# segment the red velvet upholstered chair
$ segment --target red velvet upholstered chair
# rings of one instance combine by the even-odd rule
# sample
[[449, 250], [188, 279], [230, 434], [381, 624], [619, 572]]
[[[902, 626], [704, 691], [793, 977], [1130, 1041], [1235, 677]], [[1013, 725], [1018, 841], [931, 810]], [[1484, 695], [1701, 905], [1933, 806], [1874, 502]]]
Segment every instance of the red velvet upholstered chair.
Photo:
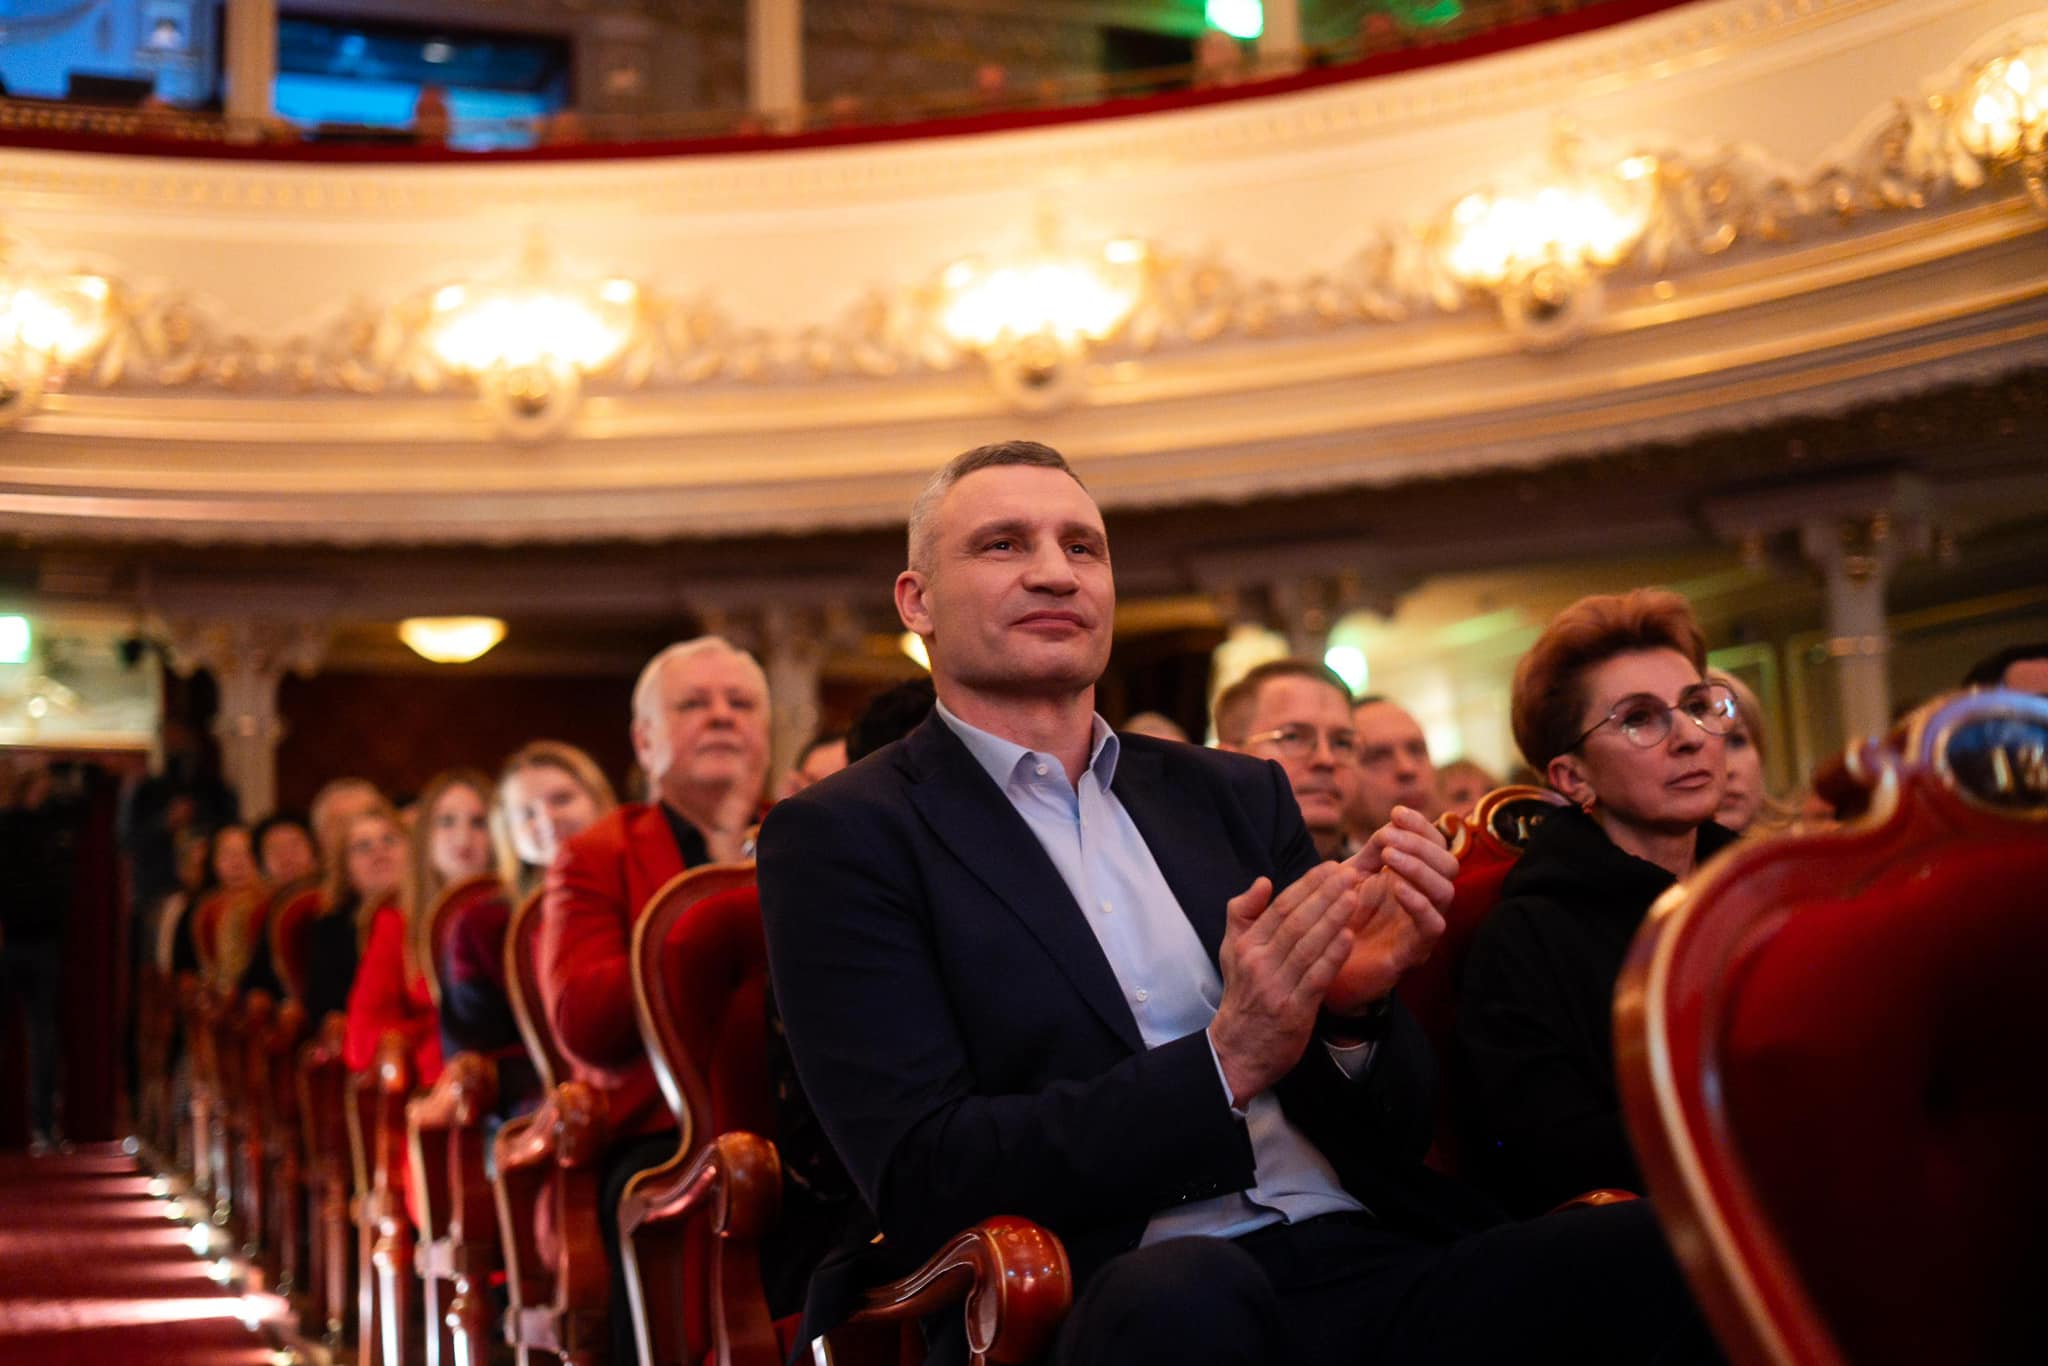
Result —
[[269, 940], [274, 972], [290, 997], [301, 1000], [305, 998], [308, 975], [306, 932], [313, 920], [325, 909], [326, 899], [321, 889], [310, 880], [287, 885], [275, 895], [269, 921]]
[[[705, 1361], [721, 1366], [775, 1366], [786, 1354], [796, 1321], [771, 1322], [762, 1290], [758, 1247], [778, 1212], [783, 1178], [773, 1142], [775, 1106], [766, 1060], [767, 964], [752, 864], [707, 866], [684, 873], [658, 892], [635, 926], [633, 964], [636, 1011], [655, 1072], [678, 1123], [679, 1152], [664, 1165], [633, 1178], [620, 1201], [619, 1224], [643, 1363], [656, 1366]], [[975, 1361], [1028, 1362], [1044, 1352], [1071, 1302], [1071, 1280], [1064, 1250], [1053, 1235], [1026, 1220], [999, 1216], [967, 1230], [912, 1275], [870, 1292], [868, 1307], [824, 1348], [846, 1359], [894, 1361], [917, 1318], [964, 1303], [970, 1347]]]
[[1460, 862], [1452, 902], [1445, 914], [1445, 930], [1428, 959], [1405, 974], [1398, 987], [1401, 1000], [1415, 1015], [1439, 1059], [1448, 1064], [1441, 1069], [1435, 1141], [1429, 1158], [1432, 1165], [1454, 1174], [1459, 1167], [1453, 1068], [1456, 1007], [1466, 956], [1482, 922], [1498, 902], [1503, 881], [1545, 816], [1566, 801], [1559, 793], [1543, 788], [1516, 785], [1499, 788], [1479, 799], [1469, 817], [1457, 811], [1446, 813], [1437, 823]]
[[[407, 1144], [412, 1173], [413, 1211], [418, 1220], [415, 1261], [423, 1297], [427, 1366], [485, 1361], [491, 1344], [488, 1278], [500, 1265], [495, 1209], [484, 1167], [484, 1128], [498, 1101], [495, 1060], [464, 1052], [451, 1059], [433, 1088], [406, 1105]], [[509, 895], [498, 877], [482, 874], [444, 887], [423, 919], [420, 958], [437, 1008], [442, 997], [438, 966], [445, 962], [447, 938], [461, 916], [503, 909]]]
[[547, 1028], [538, 980], [537, 950], [542, 894], [537, 889], [514, 909], [506, 935], [506, 978], [517, 1023], [542, 1087], [543, 1101], [536, 1110], [508, 1121], [495, 1137], [493, 1194], [509, 1299], [503, 1332], [522, 1366], [559, 1360], [570, 1366], [592, 1366], [602, 1361], [608, 1341], [608, 1266], [596, 1214], [600, 1163], [607, 1141], [603, 1096], [582, 1082], [565, 1081], [569, 1067]]
[[1870, 794], [1859, 823], [1737, 845], [1657, 903], [1635, 942], [1615, 999], [1618, 1067], [1627, 1120], [1652, 1193], [1696, 1294], [1733, 1361], [1778, 1366], [2048, 1360], [2048, 1322], [2039, 1305], [2048, 1272], [2048, 1073], [2037, 1046], [2048, 979], [2048, 701], [1994, 691], [1943, 700], [1919, 711], [1884, 743], [1857, 747], [1844, 767]]

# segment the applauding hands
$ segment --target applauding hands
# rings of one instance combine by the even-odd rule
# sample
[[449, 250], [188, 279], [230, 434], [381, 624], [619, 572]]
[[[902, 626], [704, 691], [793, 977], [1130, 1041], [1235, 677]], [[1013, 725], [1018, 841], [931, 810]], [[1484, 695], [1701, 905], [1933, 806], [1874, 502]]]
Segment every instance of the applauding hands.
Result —
[[1264, 877], [1229, 902], [1220, 962], [1225, 993], [1208, 1031], [1235, 1105], [1240, 1106], [1272, 1085], [1298, 1062], [1311, 1037], [1318, 1013], [1361, 1014], [1389, 992], [1404, 971], [1425, 959], [1443, 929], [1457, 863], [1436, 828], [1416, 811], [1401, 806], [1359, 853], [1343, 863], [1323, 863], [1277, 895]]

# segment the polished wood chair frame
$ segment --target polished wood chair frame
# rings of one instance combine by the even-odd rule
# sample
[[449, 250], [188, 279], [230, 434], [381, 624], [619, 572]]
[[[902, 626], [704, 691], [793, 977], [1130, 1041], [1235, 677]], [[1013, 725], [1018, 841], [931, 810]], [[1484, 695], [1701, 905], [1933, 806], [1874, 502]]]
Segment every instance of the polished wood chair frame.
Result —
[[[684, 1047], [679, 1004], [672, 994], [658, 990], [662, 947], [681, 918], [705, 900], [753, 885], [754, 865], [711, 865], [685, 872], [657, 892], [635, 926], [631, 960], [636, 1012], [658, 1082], [677, 1120], [679, 1141], [676, 1156], [629, 1181], [620, 1202], [619, 1225], [641, 1356], [651, 1364], [704, 1361], [716, 1366], [774, 1366], [783, 1356], [760, 1283], [759, 1244], [780, 1210], [781, 1164], [772, 1142], [750, 1133], [705, 1134], [697, 1118], [711, 1111], [707, 1081]], [[1052, 1233], [1024, 1218], [996, 1215], [957, 1235], [910, 1275], [868, 1290], [861, 1312], [810, 1348], [816, 1361], [898, 1359], [921, 1317], [957, 1308], [964, 1314], [971, 1362], [1029, 1363], [1045, 1353], [1072, 1303], [1072, 1276], [1065, 1249]], [[677, 1284], [684, 1271], [684, 1239], [696, 1223], [708, 1245], [707, 1344], [684, 1342], [681, 1314], [650, 1313], [651, 1287]]]
[[[499, 1099], [496, 1063], [477, 1054], [463, 1053], [450, 1059], [435, 1086], [406, 1105], [407, 1151], [413, 1177], [418, 1226], [414, 1263], [421, 1283], [427, 1366], [480, 1363], [488, 1357], [493, 1316], [488, 1302], [488, 1279], [501, 1263], [495, 1205], [485, 1171], [483, 1130]], [[494, 874], [460, 880], [442, 889], [421, 924], [416, 953], [438, 1010], [443, 995], [438, 972], [455, 914], [488, 899], [510, 895]]]
[[[608, 1343], [609, 1272], [596, 1215], [601, 1159], [608, 1140], [603, 1097], [584, 1083], [566, 1080], [570, 1068], [547, 1027], [539, 989], [535, 944], [543, 893], [536, 888], [513, 910], [506, 936], [506, 977], [515, 1019], [539, 1078], [544, 1101], [534, 1111], [507, 1122], [494, 1139], [495, 1177], [492, 1189], [509, 1300], [503, 1334], [521, 1366], [560, 1360], [568, 1366], [595, 1366], [603, 1360]], [[555, 1257], [545, 1257], [537, 1233], [538, 1212], [545, 1201], [551, 1207], [556, 1235]]]

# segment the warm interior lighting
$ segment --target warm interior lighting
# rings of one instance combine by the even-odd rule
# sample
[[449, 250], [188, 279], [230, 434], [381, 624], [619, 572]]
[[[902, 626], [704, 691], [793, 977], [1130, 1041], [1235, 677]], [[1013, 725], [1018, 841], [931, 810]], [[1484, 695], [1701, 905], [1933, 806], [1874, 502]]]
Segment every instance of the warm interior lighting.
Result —
[[1965, 146], [1975, 155], [1991, 160], [2008, 160], [2025, 155], [2039, 155], [2048, 136], [2048, 44], [2034, 44], [1987, 63], [1967, 86], [1959, 103], [1958, 132]]
[[1211, 26], [1237, 39], [1255, 39], [1263, 35], [1264, 21], [1262, 0], [1207, 0], [1204, 19]]
[[1453, 207], [1447, 231], [1445, 262], [1453, 274], [1467, 284], [1492, 288], [1548, 265], [1576, 268], [1615, 265], [1632, 249], [1649, 223], [1657, 164], [1655, 158], [1633, 155], [1606, 172], [1576, 173], [1566, 169], [1558, 180], [1529, 190], [1502, 194], [1483, 192], [1468, 195]]
[[29, 620], [20, 614], [0, 615], [0, 664], [25, 664], [30, 660], [32, 643], [32, 632]]
[[1326, 650], [1323, 663], [1341, 678], [1354, 696], [1366, 691], [1370, 675], [1367, 657], [1363, 650], [1354, 645], [1333, 645]]
[[106, 336], [111, 290], [105, 278], [92, 275], [75, 275], [46, 279], [0, 278], [0, 352], [27, 353], [66, 366], [91, 353]]
[[918, 664], [922, 668], [929, 671], [930, 663], [928, 651], [923, 638], [913, 631], [904, 631], [898, 640], [903, 653]]
[[479, 658], [500, 642], [506, 634], [506, 625], [502, 620], [490, 617], [409, 618], [399, 624], [398, 633], [401, 640], [423, 658], [436, 663], [466, 663]]
[[1042, 243], [1028, 258], [1011, 264], [993, 265], [975, 260], [955, 262], [940, 279], [944, 294], [939, 323], [946, 333], [964, 345], [986, 349], [1028, 338], [1051, 338], [1063, 343], [1102, 341], [1120, 328], [1137, 305], [1142, 289], [1142, 267], [1150, 252], [1146, 243], [1133, 239], [1115, 239], [1092, 253], [1064, 251], [1056, 245], [1054, 231], [1048, 224], [1041, 229]]
[[622, 315], [634, 297], [616, 298], [610, 282], [587, 298], [569, 290], [515, 286], [496, 291], [480, 291], [454, 286], [439, 291], [434, 300], [436, 312], [443, 315], [430, 336], [436, 355], [450, 367], [471, 374], [538, 367], [567, 366], [587, 374], [602, 369], [618, 356], [630, 338], [630, 318]]

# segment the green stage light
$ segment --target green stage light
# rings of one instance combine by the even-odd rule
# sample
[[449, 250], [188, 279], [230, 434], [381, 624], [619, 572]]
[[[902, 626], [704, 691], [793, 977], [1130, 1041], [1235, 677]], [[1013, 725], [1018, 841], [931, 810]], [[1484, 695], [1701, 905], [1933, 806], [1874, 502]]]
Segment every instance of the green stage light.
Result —
[[1262, 0], [1207, 0], [1205, 18], [1211, 26], [1239, 39], [1256, 39], [1262, 34], [1264, 25]]

